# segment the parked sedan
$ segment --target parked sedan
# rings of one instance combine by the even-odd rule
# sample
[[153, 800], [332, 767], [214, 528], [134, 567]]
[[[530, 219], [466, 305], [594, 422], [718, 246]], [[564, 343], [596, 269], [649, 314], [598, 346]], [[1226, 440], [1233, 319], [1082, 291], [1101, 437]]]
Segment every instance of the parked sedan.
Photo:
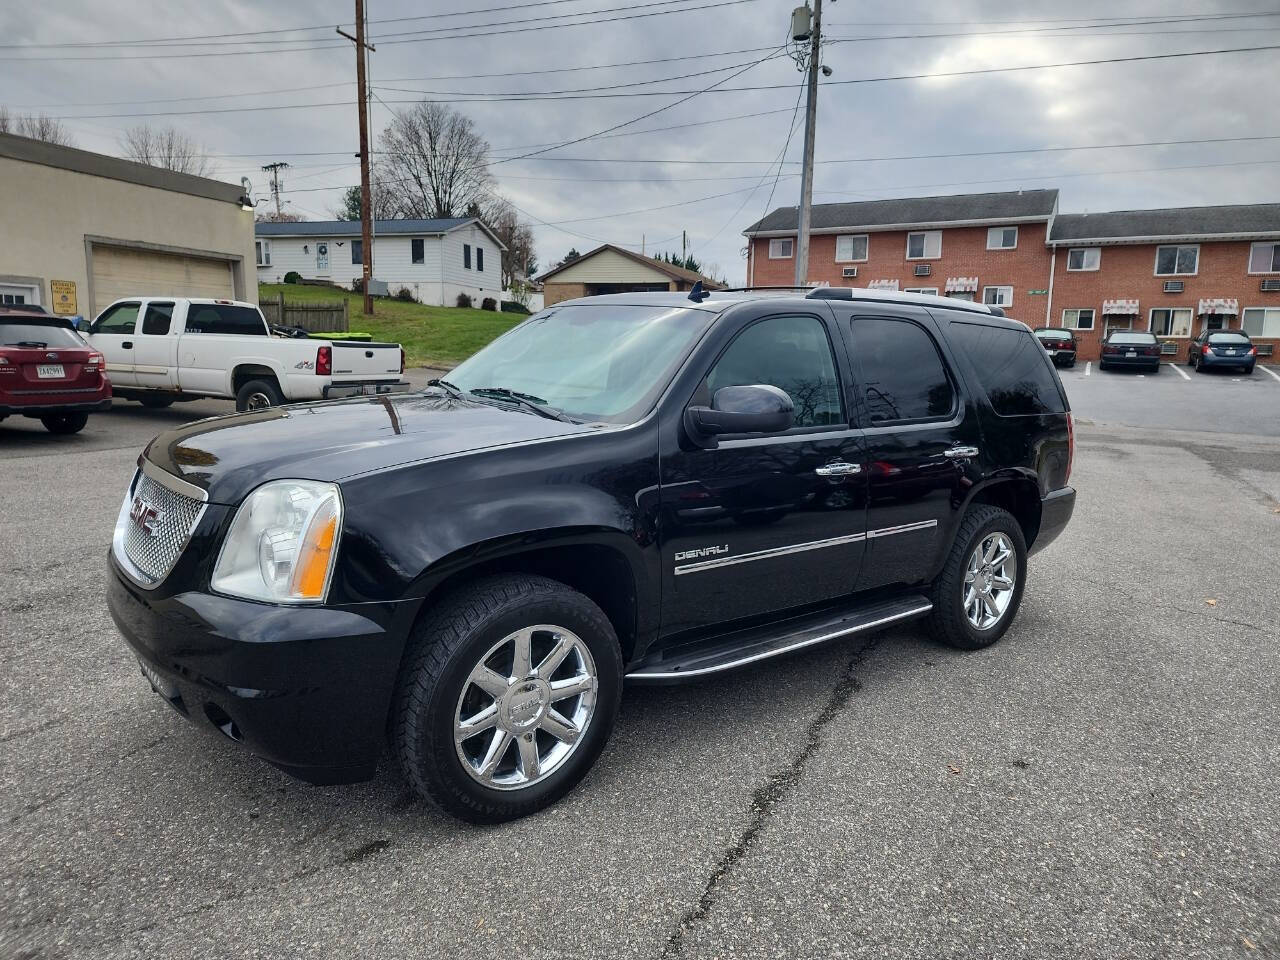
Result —
[[1157, 373], [1160, 369], [1160, 343], [1152, 333], [1139, 331], [1113, 331], [1107, 336], [1102, 345], [1099, 368], [1104, 369], [1115, 366], [1135, 367]]
[[67, 320], [49, 315], [5, 308], [0, 310], [0, 421], [11, 414], [40, 419], [46, 429], [55, 434], [74, 434], [85, 426], [89, 413], [109, 409], [111, 402], [111, 386], [104, 372], [105, 364], [102, 354], [92, 348], [76, 333]]
[[1074, 367], [1076, 361], [1077, 349], [1077, 343], [1074, 335], [1070, 330], [1062, 329], [1039, 328], [1033, 331], [1035, 335], [1045, 349], [1056, 366]]
[[1241, 331], [1206, 331], [1192, 341], [1189, 350], [1188, 365], [1201, 372], [1208, 368], [1237, 368], [1247, 375], [1252, 374], [1256, 361], [1257, 351], [1248, 335]]

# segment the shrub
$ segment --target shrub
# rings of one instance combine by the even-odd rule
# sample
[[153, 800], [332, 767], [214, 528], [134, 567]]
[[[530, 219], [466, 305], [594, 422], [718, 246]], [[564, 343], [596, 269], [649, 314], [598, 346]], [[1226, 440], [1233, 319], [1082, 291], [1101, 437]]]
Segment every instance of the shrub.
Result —
[[487, 297], [482, 300], [481, 309], [489, 311], [497, 312], [497, 301], [491, 297]]
[[500, 307], [501, 312], [513, 313], [523, 315], [528, 315], [532, 312], [526, 306], [514, 301], [503, 301]]
[[283, 279], [284, 284], [298, 284], [302, 279], [301, 275], [296, 271], [291, 270], [286, 273]]
[[404, 302], [417, 302], [416, 298], [411, 290], [406, 287], [402, 287], [395, 293], [395, 299]]
[[456, 300], [456, 306], [460, 308], [468, 308], [472, 307], [472, 299], [467, 293], [458, 293]]

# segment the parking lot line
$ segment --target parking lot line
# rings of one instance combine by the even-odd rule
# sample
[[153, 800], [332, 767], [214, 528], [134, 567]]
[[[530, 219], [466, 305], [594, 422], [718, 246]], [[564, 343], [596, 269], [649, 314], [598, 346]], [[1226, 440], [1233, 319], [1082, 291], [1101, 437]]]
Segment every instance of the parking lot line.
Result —
[[1278, 381], [1280, 381], [1280, 375], [1266, 366], [1260, 365], [1258, 368], [1262, 370], [1262, 371]]
[[1092, 361], [1087, 361], [1086, 366], [1084, 373], [1085, 376], [1089, 376], [1091, 372]]
[[1176, 371], [1176, 372], [1186, 380], [1190, 380], [1191, 379], [1188, 373], [1184, 370], [1180, 364], [1176, 363], [1171, 363], [1167, 365]]

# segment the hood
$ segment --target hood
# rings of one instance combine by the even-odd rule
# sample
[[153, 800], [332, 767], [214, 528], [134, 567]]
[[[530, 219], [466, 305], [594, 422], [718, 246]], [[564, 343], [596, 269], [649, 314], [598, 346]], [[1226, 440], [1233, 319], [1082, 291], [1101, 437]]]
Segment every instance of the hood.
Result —
[[336, 482], [354, 475], [409, 462], [487, 449], [514, 443], [597, 431], [599, 426], [555, 421], [519, 409], [452, 398], [432, 393], [363, 398], [287, 406], [198, 421], [155, 437], [143, 454], [160, 468], [208, 491], [210, 503], [235, 504], [263, 481], [288, 478]]

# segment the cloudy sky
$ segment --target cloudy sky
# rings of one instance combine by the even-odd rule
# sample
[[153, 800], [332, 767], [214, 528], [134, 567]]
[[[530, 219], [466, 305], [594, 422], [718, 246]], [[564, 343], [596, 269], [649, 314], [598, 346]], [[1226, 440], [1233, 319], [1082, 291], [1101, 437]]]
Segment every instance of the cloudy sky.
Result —
[[[820, 90], [815, 202], [1058, 186], [1063, 212], [1220, 203], [1275, 202], [1280, 196], [1280, 128], [1272, 102], [1280, 81], [1280, 49], [1006, 72], [965, 71], [1280, 45], [1280, 7], [1272, 0], [1079, 0], [1074, 4], [980, 0], [826, 0], [824, 61], [834, 72]], [[741, 230], [769, 210], [798, 200], [802, 130], [797, 126], [777, 177], [802, 78], [784, 48], [792, 0], [540, 0], [505, 0], [431, 7], [406, 0], [368, 0], [375, 133], [397, 105], [423, 98], [449, 102], [468, 114], [491, 144], [498, 189], [534, 222], [541, 268], [604, 240], [637, 249], [678, 251], [683, 230], [693, 254], [737, 282], [745, 276]], [[333, 29], [354, 11], [351, 0], [265, 4], [240, 0], [170, 0], [166, 4], [45, 0], [36, 17], [30, 4], [8, 3], [0, 11], [0, 102], [14, 112], [42, 112], [60, 117], [81, 148], [118, 154], [120, 131], [142, 121], [174, 125], [206, 146], [221, 179], [251, 178], [258, 196], [267, 195], [262, 163], [285, 159], [287, 208], [310, 219], [327, 219], [344, 187], [358, 182], [353, 50]], [[661, 110], [615, 133], [525, 159], [509, 160], [548, 145], [574, 140]], [[1173, 140], [1209, 142], [1090, 150], [1043, 149]], [[720, 80], [718, 88], [666, 109]]]

